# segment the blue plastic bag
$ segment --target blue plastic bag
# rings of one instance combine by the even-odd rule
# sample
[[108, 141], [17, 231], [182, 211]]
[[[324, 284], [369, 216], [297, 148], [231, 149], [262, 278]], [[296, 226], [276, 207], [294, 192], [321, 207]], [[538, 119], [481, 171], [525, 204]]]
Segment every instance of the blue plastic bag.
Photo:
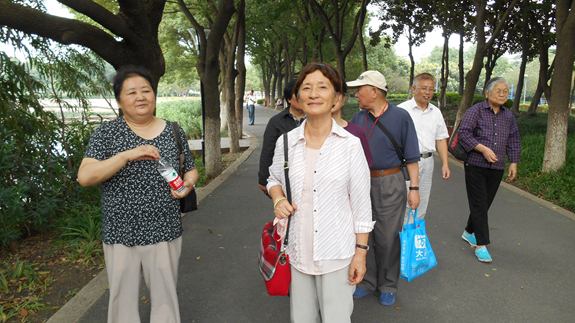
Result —
[[425, 229], [425, 219], [417, 219], [417, 209], [414, 211], [410, 208], [408, 219], [412, 216], [414, 217], [414, 222], [403, 226], [403, 232], [399, 232], [401, 244], [400, 277], [408, 281], [408, 282], [425, 273], [432, 268], [437, 265], [437, 261], [428, 239]]

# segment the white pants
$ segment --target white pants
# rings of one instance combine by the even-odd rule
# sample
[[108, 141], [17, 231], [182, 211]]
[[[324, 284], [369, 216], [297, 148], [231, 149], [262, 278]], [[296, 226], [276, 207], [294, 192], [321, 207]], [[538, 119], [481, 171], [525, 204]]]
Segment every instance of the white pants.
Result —
[[[422, 219], [425, 217], [429, 201], [431, 191], [434, 166], [434, 157], [432, 156], [427, 158], [421, 158], [418, 164], [419, 168], [419, 188], [420, 202], [419, 206], [417, 210], [417, 218]], [[409, 204], [407, 204], [404, 220], [404, 225], [408, 224], [409, 208]], [[410, 182], [406, 181], [408, 193], [409, 193]], [[409, 223], [413, 223], [412, 219]]]
[[150, 291], [151, 305], [150, 323], [180, 323], [180, 316], [178, 300], [176, 291], [179, 259], [181, 251], [182, 236], [170, 242], [163, 242], [153, 245], [128, 247], [120, 244], [104, 244], [103, 246], [108, 276], [110, 293], [108, 315], [108, 323], [140, 323], [139, 308], [139, 289], [141, 278], [140, 272], [143, 272], [145, 281]]
[[294, 323], [341, 323], [350, 323], [353, 310], [353, 294], [356, 287], [349, 285], [349, 266], [334, 272], [322, 275], [310, 275], [302, 273], [290, 265], [292, 278], [290, 285], [290, 302], [291, 322]]

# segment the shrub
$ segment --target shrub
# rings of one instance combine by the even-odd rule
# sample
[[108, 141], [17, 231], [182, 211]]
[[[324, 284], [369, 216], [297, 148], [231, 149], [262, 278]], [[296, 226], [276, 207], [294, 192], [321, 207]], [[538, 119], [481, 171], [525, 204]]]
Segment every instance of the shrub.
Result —
[[407, 94], [388, 94], [387, 97], [387, 99], [403, 99], [404, 101], [407, 100]]
[[156, 114], [159, 117], [172, 122], [178, 122], [186, 134], [186, 135], [189, 140], [196, 139], [201, 139], [202, 132], [201, 101], [197, 100], [180, 100], [178, 101], [173, 101], [157, 103]]
[[258, 99], [257, 102], [258, 105], [264, 105], [265, 101], [265, 99]]

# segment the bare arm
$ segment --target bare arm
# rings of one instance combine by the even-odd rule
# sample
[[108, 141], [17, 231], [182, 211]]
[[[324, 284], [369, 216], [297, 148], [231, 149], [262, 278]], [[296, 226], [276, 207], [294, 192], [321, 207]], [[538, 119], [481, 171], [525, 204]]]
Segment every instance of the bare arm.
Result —
[[508, 174], [508, 180], [512, 181], [516, 176], [517, 174], [517, 163], [512, 163], [509, 165]]
[[160, 158], [160, 154], [156, 147], [149, 145], [145, 146], [140, 146], [131, 150], [125, 151], [110, 158], [102, 161], [92, 158], [84, 158], [80, 166], [78, 173], [78, 182], [83, 186], [91, 186], [96, 185], [112, 177], [130, 161], [149, 160], [156, 160]]
[[[291, 204], [287, 201], [287, 197], [278, 202], [274, 210], [274, 214], [278, 219], [282, 219], [286, 218], [294, 213], [297, 208], [295, 204]], [[274, 203], [278, 198], [285, 197], [283, 191], [282, 186], [276, 185], [270, 188], [269, 193]]]
[[[410, 186], [419, 186], [419, 181], [418, 177], [419, 173], [419, 169], [418, 162], [407, 163], [407, 169], [409, 174], [410, 180]], [[411, 207], [415, 210], [419, 205], [420, 201], [419, 190], [410, 190], [408, 194], [408, 202]]]
[[[350, 264], [349, 277], [350, 282], [349, 285], [357, 285], [362, 281], [364, 276], [366, 272], [366, 258], [367, 250], [359, 248], [356, 248], [356, 252]], [[356, 236], [356, 243], [360, 245], [368, 245], [368, 241], [369, 233], [357, 233]]]
[[448, 154], [447, 143], [447, 139], [443, 139], [441, 140], [436, 140], [437, 151], [438, 151], [440, 158], [442, 162], [442, 178], [447, 180], [450, 176], [450, 171], [448, 163]]

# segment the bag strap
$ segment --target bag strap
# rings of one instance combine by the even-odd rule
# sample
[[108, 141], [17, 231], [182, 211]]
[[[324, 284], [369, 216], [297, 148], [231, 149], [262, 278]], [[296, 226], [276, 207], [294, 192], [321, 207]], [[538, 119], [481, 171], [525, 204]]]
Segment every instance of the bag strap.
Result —
[[406, 161], [403, 155], [403, 152], [398, 145], [393, 136], [382, 123], [378, 120], [369, 112], [367, 112], [367, 113], [372, 121], [377, 124], [377, 126], [381, 129], [391, 142], [393, 145], [398, 156], [401, 161], [402, 164], [406, 164]]
[[[290, 186], [289, 171], [288, 148], [288, 137], [287, 133], [283, 133], [284, 147], [284, 171], [285, 177], [286, 191], [287, 199], [291, 206], [292, 202], [291, 188]], [[288, 216], [288, 223], [285, 238], [283, 243], [284, 249], [283, 247], [284, 254], [288, 243], [289, 232], [290, 224], [292, 216]]]
[[179, 126], [177, 122], [171, 122], [171, 124], [175, 139], [178, 150], [179, 162], [179, 169], [178, 173], [183, 180], [183, 174], [182, 174], [185, 161], [185, 156], [183, 153], [183, 148], [181, 140], [179, 133]]

